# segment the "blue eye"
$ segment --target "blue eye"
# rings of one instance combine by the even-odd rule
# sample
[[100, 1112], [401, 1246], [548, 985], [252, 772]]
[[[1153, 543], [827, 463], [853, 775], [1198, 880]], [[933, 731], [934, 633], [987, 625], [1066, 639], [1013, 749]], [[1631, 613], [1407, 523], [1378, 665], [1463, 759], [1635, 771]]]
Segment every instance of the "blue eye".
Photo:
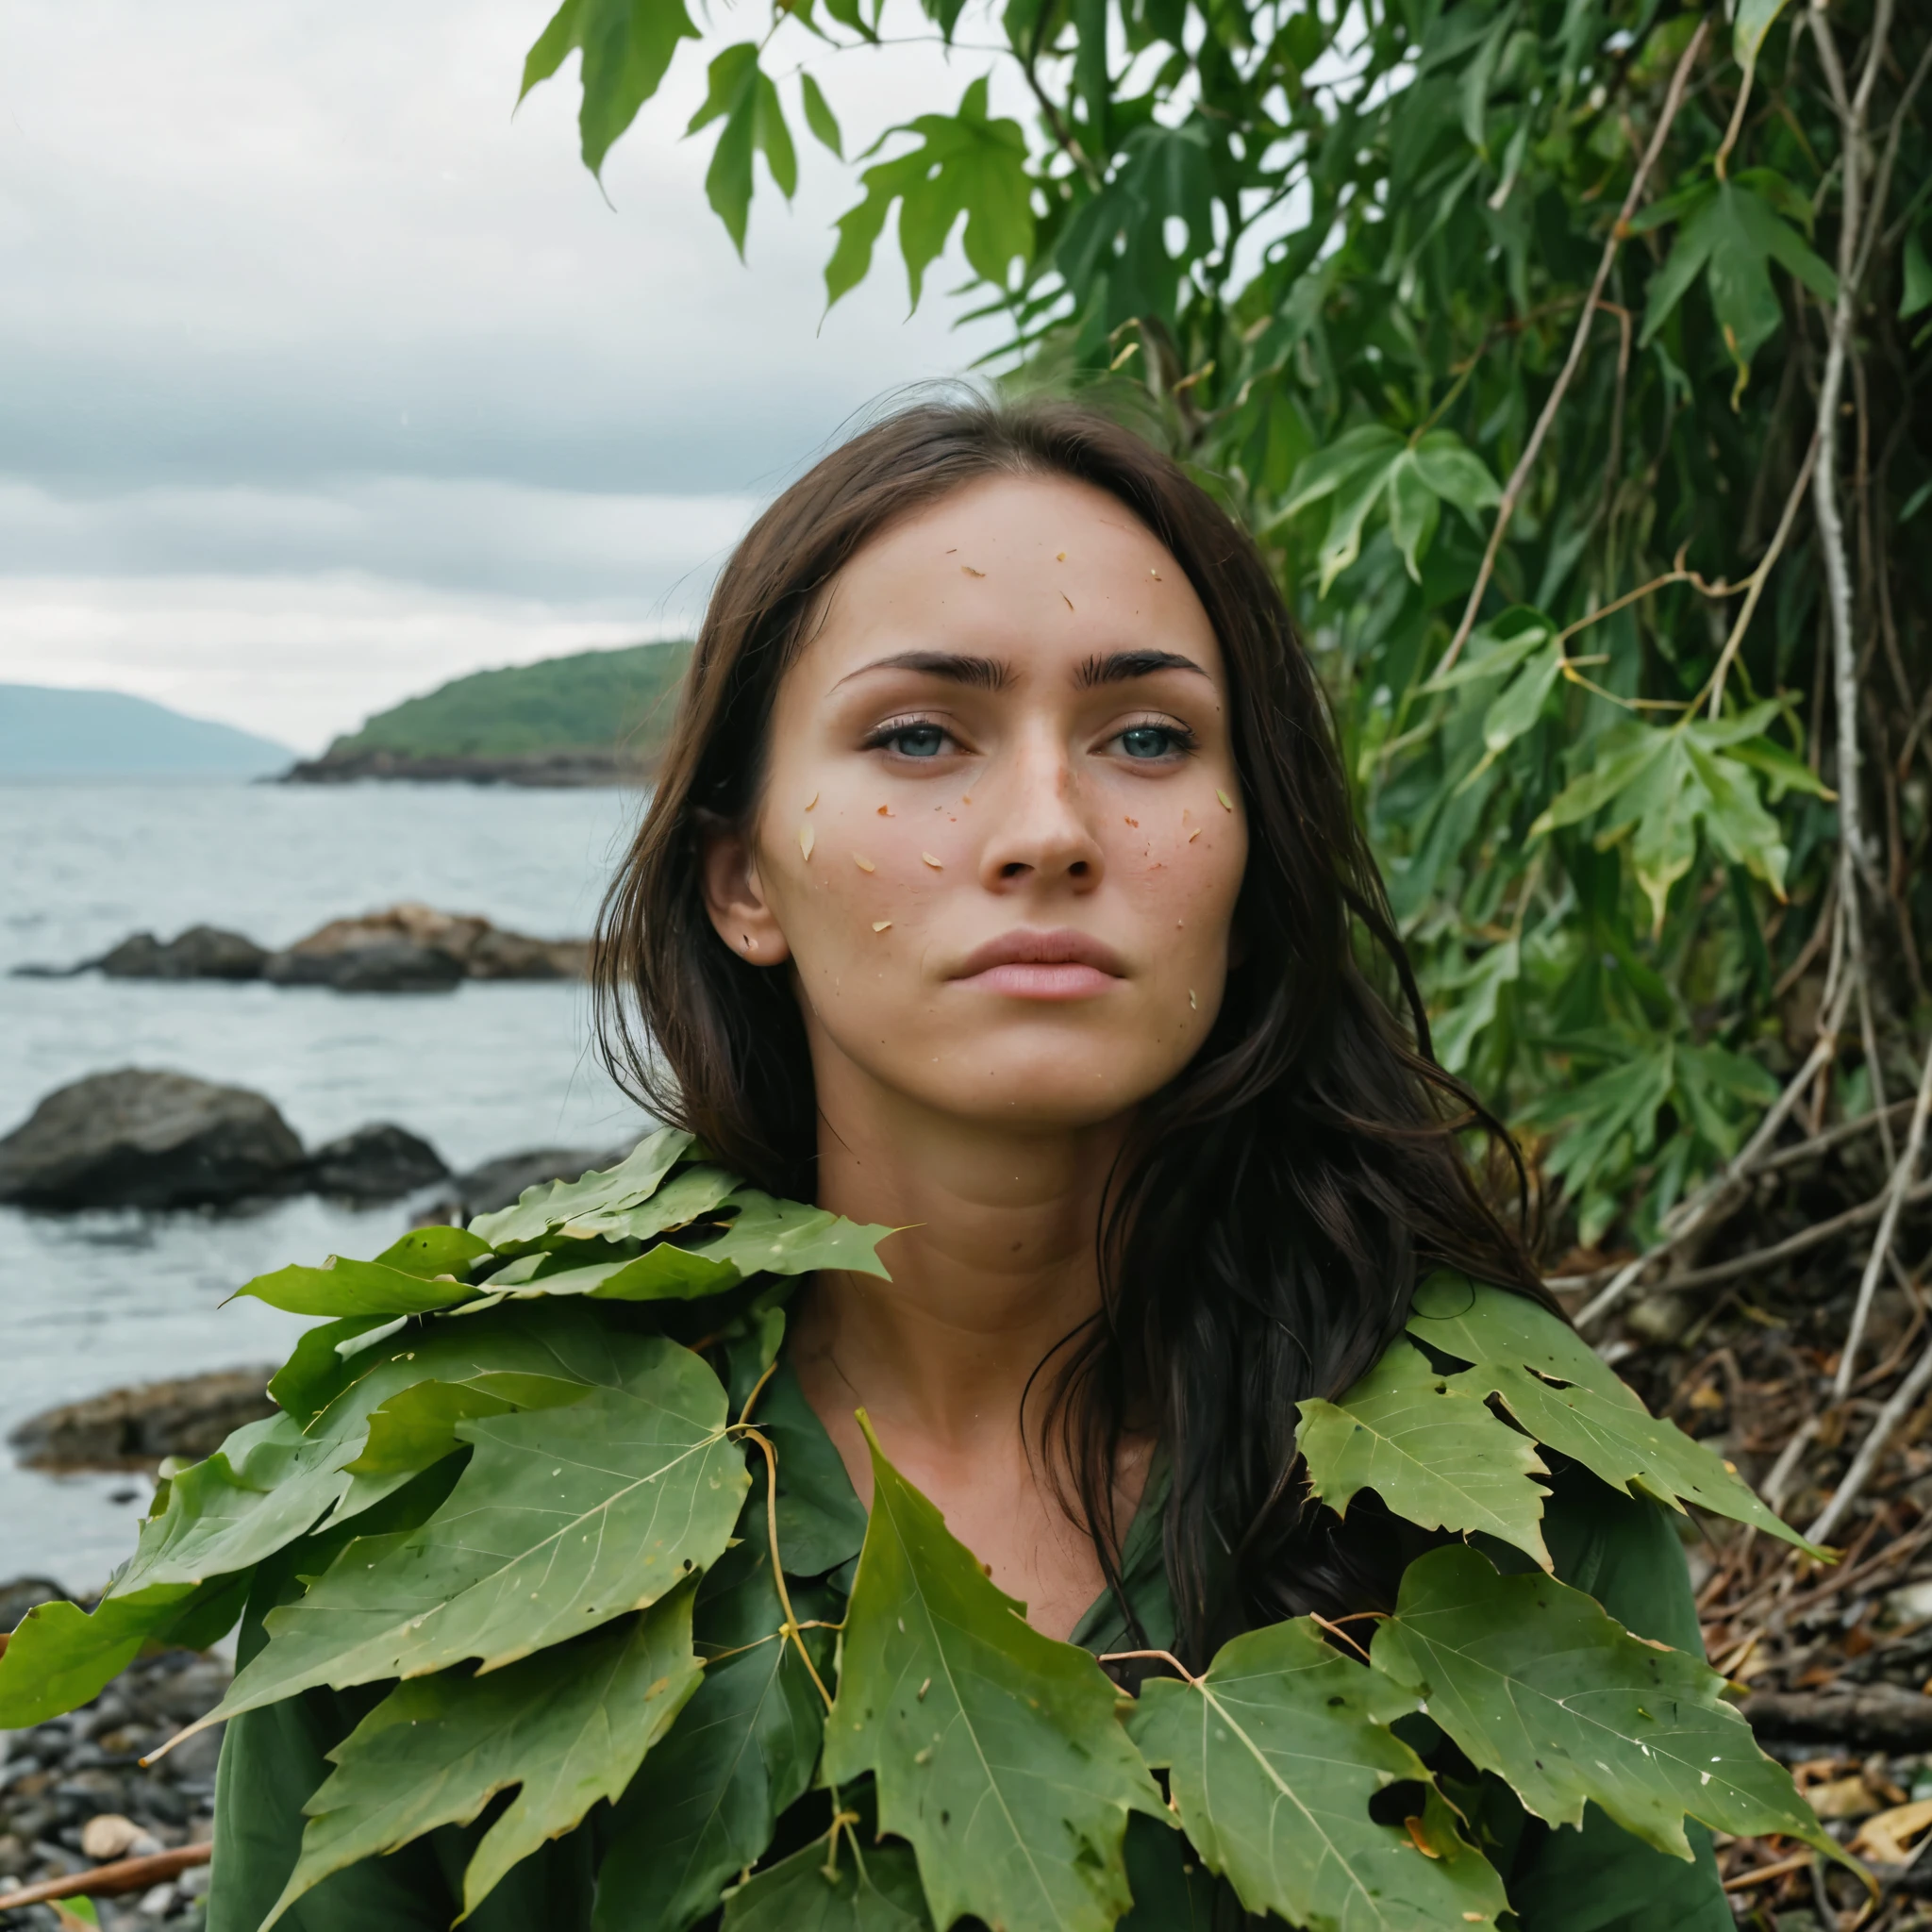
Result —
[[914, 724], [893, 731], [886, 741], [900, 755], [914, 758], [929, 758], [938, 757], [944, 746], [946, 735], [937, 724]]
[[1168, 757], [1177, 748], [1177, 734], [1167, 726], [1142, 725], [1129, 728], [1120, 735], [1119, 741], [1127, 758], [1144, 760]]

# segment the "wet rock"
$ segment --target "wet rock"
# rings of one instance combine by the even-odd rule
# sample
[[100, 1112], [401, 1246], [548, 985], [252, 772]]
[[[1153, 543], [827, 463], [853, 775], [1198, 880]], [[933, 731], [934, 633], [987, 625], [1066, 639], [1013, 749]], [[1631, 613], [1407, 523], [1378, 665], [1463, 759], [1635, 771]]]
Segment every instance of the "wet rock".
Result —
[[306, 1158], [300, 1141], [267, 1097], [241, 1088], [221, 1086], [172, 1072], [127, 1068], [87, 1077], [44, 1097], [25, 1124], [0, 1141], [0, 1201], [63, 1208], [109, 1206], [158, 1208], [226, 1203], [246, 1195], [285, 1191], [295, 1182]]
[[631, 1150], [631, 1143], [613, 1149], [534, 1149], [505, 1156], [452, 1177], [448, 1188], [419, 1216], [419, 1224], [464, 1223], [479, 1214], [492, 1212], [514, 1204], [525, 1191], [560, 1179], [575, 1179], [588, 1172], [603, 1170], [619, 1164]]
[[[448, 985], [464, 976], [485, 979], [555, 979], [582, 977], [587, 970], [588, 942], [579, 941], [546, 941], [499, 928], [479, 915], [450, 914], [412, 901], [360, 917], [333, 921], [299, 941], [269, 964], [268, 976], [285, 984], [326, 984], [344, 991], [412, 990], [433, 973], [442, 973]], [[444, 962], [440, 968], [426, 963], [429, 955]], [[418, 975], [406, 986], [401, 983], [405, 974]]]
[[189, 928], [165, 944], [147, 932], [136, 933], [95, 961], [88, 962], [107, 976], [127, 978], [252, 980], [260, 977], [269, 952], [243, 935], [204, 924]]
[[275, 984], [286, 986], [322, 986], [344, 992], [447, 991], [464, 976], [459, 963], [441, 950], [400, 941], [390, 941], [366, 946], [322, 953], [284, 952], [270, 957], [263, 974]]
[[[18, 1425], [8, 1440], [28, 1465], [56, 1470], [151, 1468], [167, 1455], [198, 1459], [213, 1452], [234, 1429], [275, 1412], [264, 1390], [272, 1368], [257, 1367], [223, 1371], [125, 1388], [44, 1411]], [[51, 1587], [39, 1602], [61, 1594]], [[0, 1607], [0, 1624], [12, 1628]]]
[[448, 1167], [429, 1143], [394, 1124], [382, 1123], [366, 1125], [320, 1147], [311, 1155], [308, 1182], [318, 1192], [362, 1202], [396, 1199], [448, 1175]]

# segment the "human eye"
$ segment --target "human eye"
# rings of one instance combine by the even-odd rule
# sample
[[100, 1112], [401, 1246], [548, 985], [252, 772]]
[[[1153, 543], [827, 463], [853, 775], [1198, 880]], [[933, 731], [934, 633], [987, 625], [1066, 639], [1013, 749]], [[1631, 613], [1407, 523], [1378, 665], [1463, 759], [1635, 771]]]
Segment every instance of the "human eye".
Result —
[[898, 757], [915, 760], [931, 760], [959, 747], [944, 726], [929, 719], [911, 718], [890, 721], [877, 728], [867, 741], [867, 748], [886, 750]]
[[1194, 737], [1186, 727], [1167, 720], [1143, 720], [1131, 724], [1114, 736], [1111, 742], [1124, 758], [1136, 762], [1152, 763], [1172, 761], [1193, 750]]

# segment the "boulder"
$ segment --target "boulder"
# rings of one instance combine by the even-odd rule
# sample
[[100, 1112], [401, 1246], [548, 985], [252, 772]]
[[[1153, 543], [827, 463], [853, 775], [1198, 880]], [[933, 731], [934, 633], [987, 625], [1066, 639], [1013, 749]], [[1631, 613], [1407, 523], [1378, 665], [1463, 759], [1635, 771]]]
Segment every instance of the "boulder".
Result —
[[448, 1175], [448, 1167], [428, 1142], [391, 1123], [370, 1124], [320, 1147], [311, 1154], [307, 1182], [316, 1192], [360, 1201], [379, 1201], [398, 1198]]
[[127, 1068], [81, 1079], [44, 1097], [23, 1125], [0, 1141], [0, 1201], [59, 1208], [100, 1207], [164, 1208], [229, 1202], [247, 1195], [283, 1191], [299, 1184], [306, 1158], [301, 1142], [268, 1098], [247, 1090], [217, 1085], [172, 1072]]
[[321, 961], [348, 958], [400, 947], [411, 947], [445, 956], [454, 963], [455, 975], [489, 979], [553, 979], [584, 977], [588, 966], [589, 943], [583, 941], [546, 941], [499, 928], [479, 915], [450, 914], [416, 902], [407, 902], [360, 917], [333, 921], [294, 943], [282, 958], [305, 963], [288, 968], [293, 983], [342, 984], [336, 973], [322, 966]]
[[264, 1391], [273, 1368], [258, 1367], [216, 1372], [117, 1390], [42, 1412], [16, 1426], [8, 1439], [28, 1466], [53, 1470], [151, 1468], [166, 1456], [177, 1456], [197, 1460], [213, 1452], [234, 1429], [275, 1413], [275, 1407]]
[[505, 1156], [452, 1177], [448, 1189], [419, 1216], [418, 1224], [463, 1224], [478, 1215], [495, 1211], [514, 1204], [525, 1190], [616, 1166], [630, 1153], [633, 1142], [614, 1149], [535, 1149]]
[[107, 976], [131, 978], [252, 980], [260, 977], [270, 954], [245, 936], [208, 925], [196, 925], [182, 932], [165, 944], [147, 932], [136, 933], [92, 963]]
[[402, 941], [389, 941], [365, 946], [310, 954], [294, 949], [269, 957], [263, 975], [277, 985], [322, 985], [345, 992], [412, 992], [451, 991], [464, 975], [460, 963], [441, 949]]

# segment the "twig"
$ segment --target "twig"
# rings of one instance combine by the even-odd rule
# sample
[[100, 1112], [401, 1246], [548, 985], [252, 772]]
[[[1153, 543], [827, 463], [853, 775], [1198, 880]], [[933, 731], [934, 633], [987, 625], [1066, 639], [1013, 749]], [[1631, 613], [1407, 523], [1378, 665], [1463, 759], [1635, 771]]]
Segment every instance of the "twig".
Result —
[[1574, 1324], [1580, 1333], [1600, 1321], [1621, 1304], [1646, 1270], [1688, 1240], [1721, 1206], [1729, 1206], [1742, 1181], [1755, 1168], [1815, 1077], [1836, 1056], [1838, 1027], [1842, 1018], [1842, 991], [1822, 1021], [1819, 1037], [1804, 1065], [1767, 1112], [1749, 1141], [1722, 1173], [1679, 1209], [1664, 1240], [1623, 1268], [1605, 1289], [1575, 1317]]
[[1810, 482], [1820, 448], [1820, 436], [1816, 430], [1765, 555], [1744, 582], [1745, 600], [1728, 636], [1711, 677], [1708, 714], [1713, 719], [1719, 717], [1725, 680], [1772, 570], [1779, 557], [1790, 535], [1798, 508]]
[[[1842, 164], [1837, 292], [1818, 404], [1819, 459], [1814, 472], [1815, 508], [1824, 550], [1833, 657], [1841, 845], [1852, 866], [1877, 891], [1860, 821], [1857, 656], [1854, 635], [1853, 590], [1842, 519], [1838, 499], [1837, 455], [1838, 415], [1856, 310], [1864, 216], [1862, 194], [1867, 158], [1866, 112], [1885, 53], [1893, 0], [1877, 0], [1867, 61], [1856, 96], [1848, 101], [1830, 25], [1821, 0], [1811, 0], [1809, 24], [1840, 120]], [[1852, 936], [1860, 954], [1855, 964], [1862, 974], [1862, 941], [1855, 926]]]
[[46, 1880], [0, 1895], [0, 1912], [73, 1896], [108, 1896], [142, 1890], [173, 1878], [185, 1870], [209, 1862], [213, 1848], [211, 1842], [202, 1842], [113, 1862]]
[[1660, 117], [1608, 237], [1565, 362], [1505, 489], [1478, 575], [1454, 638], [1432, 675], [1439, 677], [1454, 666], [1473, 627], [1515, 507], [1583, 356], [1600, 299], [1631, 219], [1681, 105], [1690, 72], [1701, 53], [1709, 29], [1709, 16], [1702, 20], [1674, 69]]
[[1802, 1871], [1811, 1864], [1818, 1855], [1808, 1849], [1771, 1864], [1756, 1868], [1724, 1880], [1721, 1889], [1727, 1893], [1732, 1893]]
[[[1887, 1197], [1880, 1195], [1826, 1222], [1814, 1224], [1781, 1242], [1680, 1276], [1667, 1284], [1670, 1292], [1680, 1292], [1729, 1281], [1811, 1251], [1848, 1232], [1880, 1219]], [[1908, 1206], [1932, 1198], [1932, 1179], [1909, 1190], [1905, 1200]]]
[[803, 1640], [802, 1631], [791, 1601], [782, 1565], [776, 1522], [776, 1455], [769, 1440], [756, 1428], [744, 1427], [744, 1438], [758, 1444], [764, 1456], [767, 1469], [767, 1517], [770, 1556], [776, 1591], [786, 1619], [780, 1635], [791, 1638], [828, 1711], [834, 1703]]
[[1857, 1352], [1861, 1344], [1878, 1278], [1890, 1256], [1900, 1213], [1913, 1182], [1924, 1148], [1928, 1119], [1932, 1112], [1932, 1041], [1928, 1046], [1904, 1153], [1894, 1167], [1884, 1199], [1881, 1221], [1861, 1281], [1835, 1384], [1835, 1399], [1843, 1400], [1851, 1387]]
[[1155, 1659], [1165, 1661], [1186, 1681], [1198, 1686], [1201, 1680], [1169, 1651], [1158, 1649], [1139, 1649], [1102, 1655], [1095, 1660], [1101, 1664], [1138, 1659]]
[[1840, 1523], [1866, 1484], [1896, 1430], [1910, 1413], [1932, 1376], [1932, 1347], [1928, 1347], [1904, 1382], [1878, 1412], [1859, 1447], [1849, 1471], [1831, 1500], [1806, 1532], [1807, 1541], [1822, 1543]]

